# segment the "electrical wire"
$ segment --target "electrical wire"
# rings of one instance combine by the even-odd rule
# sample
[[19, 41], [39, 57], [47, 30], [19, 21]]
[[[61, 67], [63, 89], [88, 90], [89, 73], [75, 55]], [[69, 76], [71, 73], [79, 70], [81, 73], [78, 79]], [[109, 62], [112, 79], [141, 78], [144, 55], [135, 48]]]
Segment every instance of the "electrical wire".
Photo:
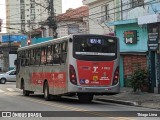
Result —
[[[131, 7], [132, 8], [124, 9], [120, 11], [118, 11], [113, 13], [111, 13], [108, 15], [115, 14], [115, 13], [123, 12], [123, 11], [129, 10], [134, 8]], [[158, 2], [154, 2], [155, 0], [144, 3], [143, 5], [149, 5], [151, 2], [152, 4], [158, 3]], [[88, 15], [88, 18], [93, 15], [100, 14], [100, 13], [104, 13], [105, 11], [102, 11], [102, 12], [97, 12], [98, 13], [90, 14], [90, 15]], [[100, 18], [106, 16], [106, 15], [102, 15], [98, 17], [95, 17], [91, 19]], [[114, 7], [115, 8], [109, 9], [109, 10], [113, 10], [120, 7]], [[132, 3], [130, 2], [130, 3], [126, 3], [125, 6], [128, 5], [132, 4], [133, 2]], [[85, 12], [85, 11], [82, 11], [82, 12]], [[136, 6], [139, 7], [139, 6]], [[92, 9], [94, 9], [92, 8]], [[153, 2], [154, 2], [154, 3]], [[100, 6], [100, 5], [99, 5]], [[124, 6], [123, 6], [124, 7]], [[94, 7], [95, 8], [95, 7]], [[73, 14], [74, 15], [74, 14]]]

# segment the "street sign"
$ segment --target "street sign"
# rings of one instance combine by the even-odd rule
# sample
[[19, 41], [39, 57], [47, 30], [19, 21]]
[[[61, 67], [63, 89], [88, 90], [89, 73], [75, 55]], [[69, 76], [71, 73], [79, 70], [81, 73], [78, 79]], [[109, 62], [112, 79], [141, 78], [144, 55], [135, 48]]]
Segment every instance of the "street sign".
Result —
[[126, 44], [136, 44], [137, 42], [137, 30], [132, 30], [128, 31], [125, 31], [124, 34], [124, 39]]
[[156, 51], [158, 48], [158, 33], [157, 32], [155, 33], [149, 33], [148, 36], [148, 50], [151, 51]]

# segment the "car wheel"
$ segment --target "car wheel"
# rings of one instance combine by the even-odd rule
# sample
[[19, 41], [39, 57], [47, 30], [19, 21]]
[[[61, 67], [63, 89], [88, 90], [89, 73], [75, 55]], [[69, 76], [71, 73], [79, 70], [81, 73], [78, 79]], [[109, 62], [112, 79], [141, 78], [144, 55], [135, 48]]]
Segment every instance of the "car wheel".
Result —
[[0, 81], [1, 84], [5, 84], [6, 83], [6, 79], [5, 78], [1, 78]]

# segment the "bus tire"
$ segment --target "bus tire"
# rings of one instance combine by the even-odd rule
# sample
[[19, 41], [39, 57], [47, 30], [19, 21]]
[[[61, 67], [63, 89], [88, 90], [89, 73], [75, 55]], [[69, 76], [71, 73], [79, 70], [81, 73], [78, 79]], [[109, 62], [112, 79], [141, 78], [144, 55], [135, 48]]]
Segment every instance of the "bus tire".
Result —
[[29, 96], [30, 94], [30, 92], [26, 90], [23, 89], [23, 95], [25, 96]]
[[22, 84], [23, 94], [25, 96], [29, 96], [30, 95], [30, 91], [26, 90], [25, 89], [25, 85], [23, 80]]
[[85, 103], [83, 102], [87, 103], [92, 101], [93, 99], [93, 94], [82, 93], [78, 93], [78, 97], [79, 101]]
[[48, 82], [45, 82], [44, 85], [44, 98], [47, 102], [48, 101], [51, 99], [51, 95], [49, 93], [49, 89]]

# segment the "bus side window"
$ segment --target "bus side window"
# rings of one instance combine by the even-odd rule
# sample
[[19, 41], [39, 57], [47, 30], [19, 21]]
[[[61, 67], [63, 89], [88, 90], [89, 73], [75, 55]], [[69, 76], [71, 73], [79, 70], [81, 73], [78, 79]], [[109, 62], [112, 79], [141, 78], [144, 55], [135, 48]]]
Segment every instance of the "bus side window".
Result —
[[27, 52], [23, 51], [22, 52], [22, 63], [21, 61], [22, 64], [20, 65], [25, 66], [26, 62], [26, 57], [25, 53]]
[[33, 65], [34, 65], [35, 61], [35, 50], [33, 48], [31, 51], [31, 60], [30, 64]]
[[25, 54], [25, 66], [28, 66], [29, 61], [28, 60], [28, 51], [26, 49]]
[[53, 64], [60, 64], [60, 44], [59, 43], [55, 45], [54, 44], [53, 51]]
[[46, 47], [43, 47], [41, 50], [41, 64], [46, 64]]
[[27, 64], [29, 67], [30, 63], [30, 50], [28, 50], [27, 59]]
[[16, 74], [18, 74], [20, 69], [20, 64], [21, 56], [21, 52], [18, 52], [17, 55], [17, 59], [16, 70]]
[[35, 64], [38, 65], [40, 64], [40, 56], [41, 50], [42, 49], [38, 48], [36, 50], [36, 59]]
[[52, 50], [52, 46], [49, 45], [47, 48], [47, 63], [50, 64], [52, 63], [52, 57], [53, 59], [52, 55], [53, 56]]
[[66, 63], [67, 53], [68, 49], [67, 51], [68, 47], [67, 48], [68, 44], [67, 42], [63, 42], [62, 45], [62, 54], [61, 61], [64, 65]]

